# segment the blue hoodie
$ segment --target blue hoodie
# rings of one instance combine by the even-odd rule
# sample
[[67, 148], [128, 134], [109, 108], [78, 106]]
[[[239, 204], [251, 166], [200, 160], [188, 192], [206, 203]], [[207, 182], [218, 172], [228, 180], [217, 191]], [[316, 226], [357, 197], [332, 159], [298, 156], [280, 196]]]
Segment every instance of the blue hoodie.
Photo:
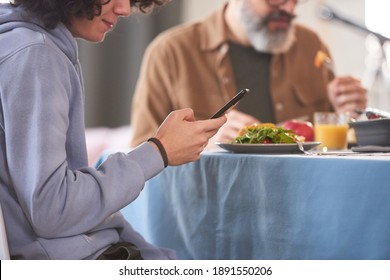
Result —
[[139, 247], [145, 259], [162, 259], [174, 257], [174, 253], [168, 250], [156, 248], [147, 243], [126, 221], [118, 211], [134, 200], [142, 190], [145, 182], [163, 169], [163, 162], [159, 153], [147, 142], [127, 154], [119, 153], [111, 156], [97, 169], [87, 167], [87, 157], [84, 124], [84, 98], [82, 78], [78, 58], [76, 40], [63, 24], [52, 30], [45, 29], [37, 20], [27, 16], [21, 8], [13, 8], [8, 4], [0, 4], [0, 200], [3, 211], [11, 257], [15, 259], [94, 259], [112, 244], [122, 241], [131, 241]]

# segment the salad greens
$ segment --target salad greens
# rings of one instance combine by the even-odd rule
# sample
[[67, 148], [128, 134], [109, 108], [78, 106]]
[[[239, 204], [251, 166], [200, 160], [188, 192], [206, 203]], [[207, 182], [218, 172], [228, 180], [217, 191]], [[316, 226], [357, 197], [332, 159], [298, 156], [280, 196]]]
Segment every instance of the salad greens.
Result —
[[240, 131], [239, 136], [234, 139], [232, 143], [247, 144], [259, 144], [274, 143], [279, 144], [294, 143], [297, 141], [297, 137], [293, 131], [267, 124], [265, 125], [258, 124], [256, 125], [249, 126], [244, 129]]

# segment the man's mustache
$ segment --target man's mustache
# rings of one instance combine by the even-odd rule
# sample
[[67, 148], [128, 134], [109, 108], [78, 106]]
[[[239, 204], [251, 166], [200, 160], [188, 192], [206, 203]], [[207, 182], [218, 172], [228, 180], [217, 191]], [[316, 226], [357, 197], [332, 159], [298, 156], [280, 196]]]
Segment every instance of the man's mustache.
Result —
[[265, 17], [264, 19], [264, 23], [268, 23], [269, 21], [278, 20], [282, 20], [290, 22], [297, 16], [292, 14], [291, 14], [281, 10], [279, 11], [277, 11], [273, 12]]

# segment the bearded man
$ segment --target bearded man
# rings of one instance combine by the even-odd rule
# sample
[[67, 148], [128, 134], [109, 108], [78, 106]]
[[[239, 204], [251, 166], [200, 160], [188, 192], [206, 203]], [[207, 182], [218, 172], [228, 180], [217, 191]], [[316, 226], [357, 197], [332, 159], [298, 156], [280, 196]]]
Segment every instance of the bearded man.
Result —
[[278, 123], [295, 118], [306, 118], [311, 121], [315, 111], [327, 111], [346, 112], [355, 117], [355, 110], [365, 108], [367, 104], [367, 92], [358, 79], [348, 76], [337, 78], [331, 68], [324, 65], [315, 65], [314, 61], [319, 52], [331, 58], [327, 47], [318, 35], [308, 28], [294, 22], [296, 8], [300, 0], [230, 0], [209, 16], [203, 20], [175, 27], [161, 34], [149, 45], [144, 57], [139, 79], [133, 99], [131, 113], [131, 123], [133, 131], [131, 146], [136, 146], [155, 133], [160, 124], [172, 110], [188, 107], [193, 109], [197, 119], [207, 119], [242, 88], [248, 88], [252, 91], [228, 114], [228, 121], [210, 141], [208, 147], [213, 147], [214, 141], [227, 142], [235, 138], [242, 127], [258, 122], [271, 122]]

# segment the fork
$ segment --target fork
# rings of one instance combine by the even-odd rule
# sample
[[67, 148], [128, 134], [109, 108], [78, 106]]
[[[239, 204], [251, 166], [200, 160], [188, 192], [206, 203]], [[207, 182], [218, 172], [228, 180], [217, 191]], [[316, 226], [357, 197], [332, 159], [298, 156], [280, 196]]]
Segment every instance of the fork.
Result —
[[306, 155], [318, 155], [321, 153], [316, 153], [308, 151], [304, 149], [303, 142], [298, 141], [295, 143], [297, 143], [299, 150], [303, 152]]
[[319, 50], [316, 55], [315, 57], [314, 64], [316, 68], [320, 68], [323, 65], [330, 71], [334, 73], [335, 73], [335, 67], [333, 62], [328, 55], [324, 52], [320, 50]]

